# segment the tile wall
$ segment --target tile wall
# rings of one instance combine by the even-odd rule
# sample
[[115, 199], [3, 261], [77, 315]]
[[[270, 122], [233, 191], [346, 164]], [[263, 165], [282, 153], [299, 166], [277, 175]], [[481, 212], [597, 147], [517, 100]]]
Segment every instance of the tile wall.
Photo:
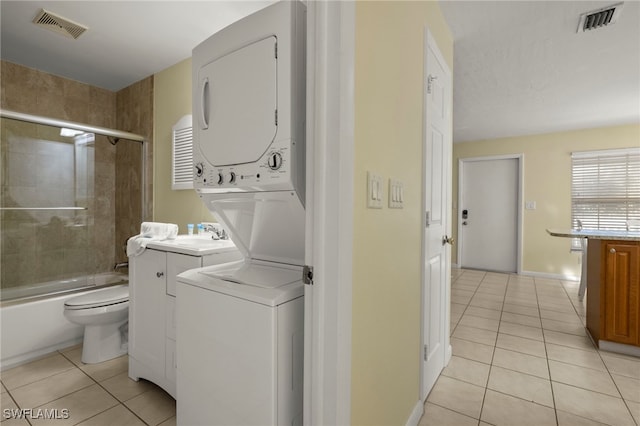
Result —
[[[3, 215], [2, 236], [2, 288], [40, 281], [45, 275], [51, 279], [65, 278], [81, 267], [95, 273], [112, 271], [114, 263], [126, 260], [122, 246], [127, 237], [138, 232], [142, 207], [140, 199], [142, 181], [140, 147], [138, 143], [123, 140], [114, 146], [103, 136], [96, 136], [94, 158], [86, 164], [95, 181], [95, 194], [91, 185], [87, 189], [87, 208], [96, 214], [86, 219], [85, 228], [75, 227], [73, 232], [69, 231], [69, 218], [56, 216], [59, 220], [39, 226], [23, 226], [27, 229], [10, 228], [11, 222], [4, 221], [17, 218]], [[145, 149], [149, 159], [146, 163], [147, 198], [143, 205], [151, 206], [152, 161], [150, 160], [153, 111], [153, 77], [147, 78], [116, 93], [1, 60], [1, 108], [9, 110], [138, 133], [148, 138]], [[29, 191], [38, 191], [44, 197], [35, 201], [44, 205], [54, 197], [57, 205], [66, 200], [59, 188], [45, 189], [48, 182], [61, 181], [46, 175], [47, 171], [59, 175], [70, 168], [61, 163], [63, 157], [50, 150], [64, 149], [64, 143], [53, 143], [39, 154], [25, 152], [22, 157], [14, 152], [11, 161], [3, 150], [2, 206], [10, 202], [8, 195]], [[43, 140], [41, 133], [47, 133], [47, 140], [60, 142], [59, 130], [10, 120], [3, 120], [3, 134], [19, 131]], [[21, 188], [9, 189], [4, 174], [11, 167], [15, 169], [20, 167], [16, 159], [26, 161], [28, 166], [42, 162], [38, 173], [30, 173], [31, 167], [24, 167], [26, 178], [18, 181]], [[15, 139], [12, 151], [23, 149], [28, 144], [21, 144]], [[151, 218], [151, 207], [145, 209], [145, 218]], [[24, 244], [24, 238], [33, 238], [34, 244]], [[35, 243], [37, 237], [41, 237], [41, 243]]]

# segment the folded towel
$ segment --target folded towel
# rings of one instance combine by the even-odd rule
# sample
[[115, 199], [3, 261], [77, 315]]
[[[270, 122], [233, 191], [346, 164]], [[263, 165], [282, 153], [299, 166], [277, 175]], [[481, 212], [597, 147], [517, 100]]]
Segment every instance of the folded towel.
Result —
[[178, 225], [168, 223], [146, 222], [142, 222], [140, 234], [132, 237], [127, 241], [127, 255], [130, 257], [140, 255], [145, 249], [147, 244], [152, 241], [170, 240], [175, 239], [178, 233]]

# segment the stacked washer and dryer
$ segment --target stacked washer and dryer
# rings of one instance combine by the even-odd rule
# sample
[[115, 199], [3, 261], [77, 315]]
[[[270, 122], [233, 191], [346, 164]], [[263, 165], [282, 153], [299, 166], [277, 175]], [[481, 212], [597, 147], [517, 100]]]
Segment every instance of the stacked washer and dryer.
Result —
[[304, 259], [305, 199], [305, 73], [306, 7], [298, 1], [282, 1], [259, 11], [218, 32], [195, 48], [192, 55], [195, 187], [201, 199], [230, 233], [230, 237], [244, 256], [244, 260], [185, 272], [178, 276], [176, 305], [177, 341], [177, 423], [183, 425], [239, 425], [302, 424], [304, 309], [302, 269]]

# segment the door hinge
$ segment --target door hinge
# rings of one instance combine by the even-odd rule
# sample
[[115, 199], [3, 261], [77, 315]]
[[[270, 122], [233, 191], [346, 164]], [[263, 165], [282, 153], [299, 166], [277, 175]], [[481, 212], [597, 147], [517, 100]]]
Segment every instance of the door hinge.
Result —
[[428, 345], [424, 345], [424, 353], [423, 355], [424, 361], [427, 361], [428, 357]]
[[437, 76], [435, 76], [429, 75], [427, 78], [427, 94], [431, 94], [432, 90], [432, 85], [433, 81], [437, 79]]
[[275, 59], [279, 58], [278, 57], [278, 46], [276, 42], [274, 46], [274, 51]]
[[303, 283], [308, 285], [312, 285], [314, 284], [313, 277], [314, 279], [313, 272], [313, 267], [314, 266], [304, 265], [303, 270]]
[[275, 124], [277, 127], [278, 123], [278, 111], [276, 108], [275, 113]]
[[425, 227], [429, 227], [430, 221], [430, 212], [428, 211], [426, 211], [425, 216]]

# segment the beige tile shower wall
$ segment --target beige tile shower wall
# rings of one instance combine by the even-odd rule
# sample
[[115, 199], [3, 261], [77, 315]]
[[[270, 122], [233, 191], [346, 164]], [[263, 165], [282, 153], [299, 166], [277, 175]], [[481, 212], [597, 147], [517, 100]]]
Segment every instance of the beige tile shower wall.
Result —
[[[20, 112], [110, 128], [119, 128], [150, 136], [152, 132], [144, 129], [152, 127], [152, 82], [140, 83], [141, 91], [132, 90], [129, 97], [128, 88], [123, 90], [121, 113], [127, 115], [122, 120], [123, 126], [132, 123], [132, 128], [120, 127], [116, 117], [116, 93], [28, 68], [1, 60], [1, 108]], [[84, 259], [88, 258], [93, 270], [99, 272], [111, 270], [116, 259], [116, 227], [112, 219], [116, 213], [116, 148], [109, 143], [104, 136], [97, 136], [95, 144], [95, 199], [88, 206], [95, 214], [94, 221], [90, 222], [89, 243], [90, 251], [83, 253]], [[47, 264], [46, 259], [39, 259], [37, 263], [42, 270]]]
[[[116, 146], [116, 196], [115, 211], [116, 215], [115, 230], [115, 257], [117, 262], [123, 262], [128, 260], [123, 247], [128, 238], [139, 233], [141, 221], [146, 220], [151, 220], [153, 213], [152, 209], [153, 171], [152, 155], [153, 151], [153, 106], [154, 78], [151, 76], [117, 92], [117, 128], [141, 135], [145, 138], [144, 147], [136, 142], [121, 140]], [[142, 156], [145, 156], [145, 170], [142, 171]], [[144, 187], [144, 210], [143, 206], [143, 183]]]
[[[43, 211], [23, 210], [2, 210], [2, 289], [83, 274], [88, 266], [86, 253], [88, 248], [86, 215], [84, 211], [47, 210]], [[75, 187], [74, 161], [76, 146], [60, 136], [58, 129], [2, 118], [2, 207], [28, 207], [73, 206], [76, 198]]]

